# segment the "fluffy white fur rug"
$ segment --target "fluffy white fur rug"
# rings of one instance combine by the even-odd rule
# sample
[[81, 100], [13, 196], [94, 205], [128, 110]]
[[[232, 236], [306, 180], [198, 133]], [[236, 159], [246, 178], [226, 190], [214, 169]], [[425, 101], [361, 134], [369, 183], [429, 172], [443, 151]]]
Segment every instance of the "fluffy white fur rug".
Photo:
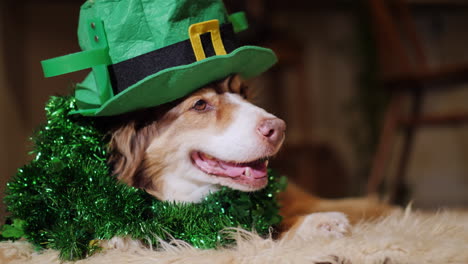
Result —
[[[397, 212], [389, 216], [371, 223], [359, 223], [352, 228], [352, 234], [346, 237], [338, 239], [333, 239], [321, 237], [311, 237], [305, 240], [298, 238], [287, 240], [262, 239], [254, 234], [244, 231], [236, 233], [238, 241], [237, 246], [229, 249], [207, 250], [201, 250], [179, 243], [179, 246], [165, 244], [162, 249], [154, 250], [143, 248], [136, 243], [125, 248], [115, 249], [108, 249], [89, 258], [76, 262], [78, 264], [110, 263], [114, 264], [127, 263], [141, 264], [146, 263], [298, 263], [332, 264], [370, 263], [374, 264], [419, 263], [468, 263], [468, 213], [464, 213], [452, 211], [432, 213], [413, 212], [408, 208], [405, 212]], [[35, 252], [31, 245], [25, 242], [2, 242], [0, 246], [0, 259], [9, 264], [18, 263], [61, 263], [57, 256], [57, 252], [50, 250], [42, 252]]]

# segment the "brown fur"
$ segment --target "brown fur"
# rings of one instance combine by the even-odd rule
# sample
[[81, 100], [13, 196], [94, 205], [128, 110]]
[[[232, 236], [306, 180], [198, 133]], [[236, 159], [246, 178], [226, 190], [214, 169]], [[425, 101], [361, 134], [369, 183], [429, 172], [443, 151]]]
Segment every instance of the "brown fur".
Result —
[[320, 198], [307, 193], [295, 184], [290, 182], [286, 190], [278, 195], [281, 206], [280, 214], [283, 218], [279, 231], [284, 232], [297, 227], [301, 224], [305, 216], [312, 213], [336, 211], [346, 214], [351, 224], [355, 224], [361, 221], [366, 221], [373, 220], [386, 215], [394, 211], [396, 208], [387, 204], [383, 203], [372, 197], [329, 200]]
[[[228, 103], [216, 95], [227, 92], [238, 93], [247, 98], [248, 90], [239, 77], [230, 77], [220, 82], [215, 83], [194, 93], [188, 97], [165, 105], [113, 118], [116, 125], [111, 129], [112, 137], [110, 148], [111, 155], [109, 160], [114, 169], [114, 173], [121, 180], [129, 185], [144, 189], [153, 195], [158, 196], [158, 190], [164, 188], [163, 183], [157, 178], [151, 178], [147, 175], [160, 175], [165, 169], [163, 162], [166, 155], [179, 147], [175, 145], [169, 146], [164, 151], [152, 153], [149, 157], [146, 150], [153, 139], [158, 137], [161, 132], [167, 129], [171, 129], [171, 125], [177, 118], [184, 118], [177, 130], [199, 129], [214, 123], [222, 130], [229, 124], [232, 118], [231, 114], [236, 106]], [[281, 214], [285, 219], [280, 227], [282, 232], [298, 226], [306, 215], [317, 212], [337, 211], [345, 213], [353, 224], [362, 219], [369, 219], [378, 217], [390, 211], [388, 206], [379, 203], [372, 199], [324, 200], [306, 193], [294, 184], [290, 184], [286, 191], [279, 196], [282, 207]], [[222, 105], [218, 110], [202, 114], [188, 110], [201, 98], [211, 105], [217, 106]]]
[[[233, 118], [231, 114], [237, 106], [226, 102], [221, 98], [214, 95], [219, 94], [236, 91], [246, 97], [247, 88], [236, 75], [219, 82], [214, 83], [204, 88], [199, 90], [188, 97], [160, 106], [149, 109], [110, 118], [105, 123], [115, 123], [113, 127], [109, 129], [112, 136], [109, 148], [111, 154], [109, 160], [113, 168], [113, 174], [125, 183], [135, 187], [142, 188], [150, 192], [154, 192], [165, 187], [158, 183], [158, 179], [149, 178], [147, 175], [159, 175], [164, 169], [164, 165], [158, 161], [164, 160], [155, 153], [150, 159], [147, 158], [146, 151], [152, 139], [156, 137], [160, 131], [168, 129], [172, 122], [183, 114], [185, 114], [185, 120], [179, 130], [198, 129], [211, 124], [210, 119], [215, 119], [215, 123], [219, 130], [225, 129]], [[219, 111], [214, 112], [203, 115], [193, 112], [187, 111], [194, 103], [201, 99], [206, 100], [210, 104], [214, 106], [222, 105]], [[168, 149], [158, 154], [163, 155], [172, 150]], [[214, 91], [216, 94], [210, 94], [209, 91]], [[178, 146], [172, 146], [174, 149]]]

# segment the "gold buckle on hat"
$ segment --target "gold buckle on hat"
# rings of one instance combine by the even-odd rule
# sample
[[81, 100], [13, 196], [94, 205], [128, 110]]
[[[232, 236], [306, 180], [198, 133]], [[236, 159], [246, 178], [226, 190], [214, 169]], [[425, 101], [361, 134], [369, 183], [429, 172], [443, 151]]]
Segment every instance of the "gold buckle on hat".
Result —
[[219, 21], [215, 19], [216, 20], [211, 20], [199, 23], [193, 24], [189, 27], [189, 35], [191, 44], [197, 61], [205, 59], [206, 55], [203, 48], [201, 40], [200, 35], [206, 33], [211, 33], [211, 38], [214, 49], [216, 55], [227, 55], [224, 45], [222, 41], [220, 30]]

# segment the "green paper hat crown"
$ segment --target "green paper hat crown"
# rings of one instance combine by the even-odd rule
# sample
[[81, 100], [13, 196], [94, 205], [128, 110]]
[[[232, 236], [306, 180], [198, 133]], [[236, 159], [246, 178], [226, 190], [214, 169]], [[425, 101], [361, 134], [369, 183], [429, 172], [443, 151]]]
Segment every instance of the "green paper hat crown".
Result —
[[88, 0], [81, 8], [78, 31], [79, 44], [84, 51], [48, 60], [42, 62], [45, 76], [49, 77], [90, 68], [92, 72], [76, 87], [75, 96], [78, 108], [74, 113], [90, 116], [110, 116], [155, 106], [180, 98], [209, 83], [223, 78], [231, 74], [239, 74], [246, 79], [259, 75], [276, 63], [277, 59], [272, 50], [254, 46], [238, 46], [235, 33], [244, 30], [248, 27], [244, 13], [238, 13], [228, 16], [221, 0]]

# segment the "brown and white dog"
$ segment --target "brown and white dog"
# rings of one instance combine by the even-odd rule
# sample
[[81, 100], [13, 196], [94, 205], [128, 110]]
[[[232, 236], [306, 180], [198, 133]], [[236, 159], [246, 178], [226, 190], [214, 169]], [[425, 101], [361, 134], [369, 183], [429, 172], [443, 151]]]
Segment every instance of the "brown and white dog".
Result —
[[[224, 186], [247, 192], [259, 190], [266, 186], [268, 160], [278, 152], [284, 140], [286, 126], [284, 121], [247, 101], [248, 88], [238, 76], [234, 75], [205, 87], [182, 99], [160, 106], [112, 118], [110, 123], [117, 124], [111, 129], [110, 160], [115, 174], [125, 183], [143, 189], [160, 200], [188, 202], [198, 202], [211, 192], [215, 192]], [[283, 231], [292, 230], [301, 235], [312, 235], [319, 233], [340, 237], [348, 231], [349, 223], [344, 213], [317, 213], [315, 212], [339, 211], [347, 214], [355, 221], [364, 214], [376, 215], [382, 211], [380, 207], [375, 207], [372, 203], [355, 200], [325, 201], [305, 193], [291, 183], [287, 190], [280, 198], [284, 220], [282, 227]], [[309, 234], [303, 230], [313, 230], [313, 234]]]

